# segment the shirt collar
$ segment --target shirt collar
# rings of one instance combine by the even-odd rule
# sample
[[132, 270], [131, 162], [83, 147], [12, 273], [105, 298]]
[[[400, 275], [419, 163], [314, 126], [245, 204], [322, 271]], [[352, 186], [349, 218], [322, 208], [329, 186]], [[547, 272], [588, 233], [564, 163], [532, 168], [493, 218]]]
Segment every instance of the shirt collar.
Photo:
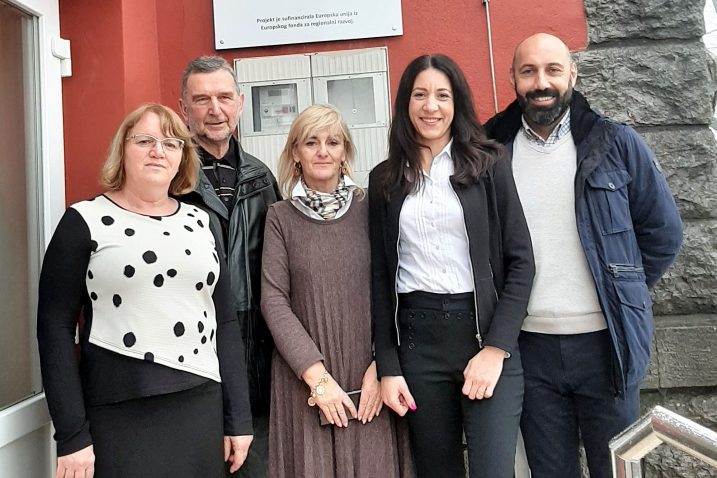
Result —
[[434, 161], [445, 158], [450, 159], [451, 157], [453, 139], [451, 138], [450, 140], [442, 150], [434, 157]]
[[521, 116], [522, 126], [521, 130], [527, 139], [532, 143], [541, 146], [550, 146], [555, 144], [564, 137], [571, 131], [570, 122], [570, 108], [568, 108], [564, 114], [561, 120], [545, 140], [530, 127], [525, 119], [524, 115]]
[[222, 158], [216, 158], [211, 154], [205, 150], [202, 146], [195, 142], [202, 164], [206, 166], [211, 166], [218, 162], [226, 164], [238, 170], [237, 139], [232, 136], [231, 135], [227, 151]]
[[[291, 193], [292, 200], [301, 197], [306, 197], [307, 195], [306, 190], [303, 185], [303, 181], [299, 180], [294, 187]], [[350, 189], [355, 188], [359, 186], [347, 175], [343, 176], [345, 186]]]

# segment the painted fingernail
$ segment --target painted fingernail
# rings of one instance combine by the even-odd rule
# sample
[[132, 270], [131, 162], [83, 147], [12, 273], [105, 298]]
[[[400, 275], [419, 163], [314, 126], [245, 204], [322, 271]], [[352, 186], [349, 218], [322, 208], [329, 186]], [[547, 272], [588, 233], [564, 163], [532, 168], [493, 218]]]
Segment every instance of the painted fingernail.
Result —
[[417, 406], [415, 404], [411, 404], [409, 407], [411, 411], [415, 411], [417, 410]]

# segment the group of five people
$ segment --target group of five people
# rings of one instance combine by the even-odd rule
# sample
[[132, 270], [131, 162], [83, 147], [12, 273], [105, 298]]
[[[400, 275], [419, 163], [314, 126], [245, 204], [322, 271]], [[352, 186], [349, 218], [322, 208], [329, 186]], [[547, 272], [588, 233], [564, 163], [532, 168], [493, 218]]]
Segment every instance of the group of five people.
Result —
[[[221, 57], [198, 57], [185, 69], [180, 106], [184, 122], [170, 108], [148, 104], [129, 114], [114, 137], [102, 174], [103, 195], [68, 207], [46, 252], [40, 283], [38, 331], [43, 379], [58, 444], [57, 477], [304, 477], [465, 477], [464, 438], [470, 477], [512, 477], [518, 431], [522, 430], [532, 477], [579, 477], [579, 444], [583, 442], [591, 477], [610, 477], [608, 440], [638, 418], [639, 386], [647, 365], [653, 328], [649, 291], [676, 257], [681, 241], [680, 215], [652, 152], [634, 130], [597, 114], [574, 88], [578, 72], [566, 45], [553, 35], [535, 34], [517, 46], [510, 74], [517, 100], [483, 127], [477, 119], [471, 89], [457, 64], [444, 55], [421, 55], [407, 66], [399, 82], [390, 132], [388, 158], [371, 171], [367, 193], [351, 179], [356, 147], [346, 124], [333, 106], [312, 105], [295, 118], [279, 160], [278, 182], [264, 164], [244, 151], [233, 135], [244, 103], [234, 72]], [[75, 332], [79, 319], [80, 356], [75, 357]]]

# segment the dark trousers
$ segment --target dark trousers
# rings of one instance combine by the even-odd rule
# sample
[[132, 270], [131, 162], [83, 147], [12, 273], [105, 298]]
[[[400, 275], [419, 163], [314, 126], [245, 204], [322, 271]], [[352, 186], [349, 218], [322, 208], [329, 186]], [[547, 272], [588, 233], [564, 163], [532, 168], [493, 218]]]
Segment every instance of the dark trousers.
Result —
[[418, 478], [462, 478], [466, 477], [462, 437], [464, 431], [468, 447], [470, 478], [512, 478], [517, 437], [523, 394], [523, 383], [521, 362], [518, 353], [505, 360], [503, 371], [492, 398], [481, 400], [470, 400], [461, 393], [464, 382], [463, 372], [468, 362], [479, 350], [476, 338], [476, 327], [472, 294], [443, 295], [420, 292], [401, 294], [399, 312], [401, 342], [399, 357], [404, 376], [417, 405], [417, 411], [408, 413], [411, 446]]
[[608, 441], [639, 417], [639, 385], [635, 384], [627, 389], [625, 399], [617, 399], [612, 382], [610, 337], [607, 330], [597, 332], [573, 335], [551, 335], [523, 332], [518, 339], [523, 362], [525, 383], [525, 396], [521, 425], [527, 456], [532, 478], [580, 478], [579, 445], [581, 438], [585, 449], [591, 478], [608, 478], [612, 477]]

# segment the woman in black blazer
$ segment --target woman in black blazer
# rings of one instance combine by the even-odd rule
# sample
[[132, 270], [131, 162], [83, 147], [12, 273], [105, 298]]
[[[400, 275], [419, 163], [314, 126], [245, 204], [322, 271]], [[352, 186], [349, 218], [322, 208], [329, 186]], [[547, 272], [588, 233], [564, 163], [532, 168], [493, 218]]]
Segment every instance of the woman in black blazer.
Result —
[[370, 173], [369, 194], [372, 260], [372, 293], [376, 356], [384, 403], [402, 416], [408, 412], [412, 446], [418, 477], [465, 477], [461, 432], [466, 431], [470, 477], [511, 477], [523, 394], [523, 381], [517, 339], [526, 310], [534, 273], [533, 255], [528, 231], [508, 162], [500, 145], [488, 139], [477, 119], [470, 90], [461, 69], [449, 58], [441, 55], [424, 55], [413, 60], [403, 73], [398, 88], [390, 134], [388, 158]]

